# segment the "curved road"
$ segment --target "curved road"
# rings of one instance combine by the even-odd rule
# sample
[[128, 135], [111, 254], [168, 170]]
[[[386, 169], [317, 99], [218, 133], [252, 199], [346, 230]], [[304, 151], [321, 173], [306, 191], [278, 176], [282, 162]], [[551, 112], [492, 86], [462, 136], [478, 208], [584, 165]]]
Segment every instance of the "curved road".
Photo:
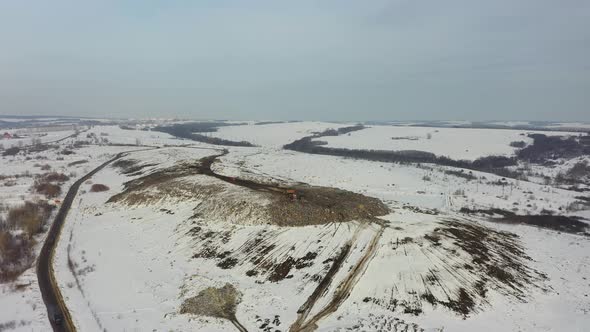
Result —
[[[60, 291], [55, 280], [52, 264], [54, 253], [61, 231], [64, 222], [74, 199], [82, 183], [83, 183], [106, 166], [116, 160], [126, 155], [129, 152], [121, 152], [111, 159], [102, 164], [75, 182], [68, 191], [49, 231], [47, 237], [39, 255], [37, 265], [37, 273], [39, 286], [42, 294], [43, 299], [48, 311], [48, 316], [54, 331], [76, 331], [74, 326], [69, 312], [64, 302]], [[53, 318], [57, 315], [62, 317], [62, 322], [58, 325]]]

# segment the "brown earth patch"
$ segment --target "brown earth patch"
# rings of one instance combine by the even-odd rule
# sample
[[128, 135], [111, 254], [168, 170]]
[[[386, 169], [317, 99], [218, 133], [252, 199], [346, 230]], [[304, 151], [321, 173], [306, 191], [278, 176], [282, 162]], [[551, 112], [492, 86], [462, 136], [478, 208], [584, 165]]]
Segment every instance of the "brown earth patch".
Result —
[[[217, 156], [211, 156], [192, 163], [183, 162], [171, 167], [159, 170], [124, 183], [124, 191], [111, 197], [107, 202], [118, 202], [133, 205], [155, 203], [166, 197], [174, 197], [182, 199], [198, 198], [204, 201], [194, 210], [203, 217], [219, 217], [226, 220], [232, 220], [236, 217], [246, 217], [281, 226], [302, 226], [371, 219], [389, 213], [389, 208], [378, 199], [340, 189], [302, 185], [287, 188], [214, 174], [209, 168]], [[223, 181], [212, 184], [199, 183], [198, 178], [187, 178], [199, 174], [210, 176]], [[126, 159], [121, 167], [128, 169], [137, 163]], [[296, 192], [296, 198], [292, 198], [291, 192]], [[259, 199], [247, 200], [256, 195]], [[269, 204], [259, 204], [264, 200]], [[236, 187], [243, 192], [235, 191]]]
[[346, 222], [354, 220], [365, 220], [384, 215], [389, 214], [389, 208], [382, 202], [378, 199], [347, 191], [335, 188], [304, 186], [293, 187], [297, 193], [299, 198], [294, 201], [290, 200], [286, 195], [279, 193], [272, 196], [271, 204], [267, 205], [267, 212], [270, 219], [271, 223], [281, 226], [299, 226], [321, 224], [325, 224], [337, 222]]
[[184, 301], [181, 306], [180, 313], [184, 314], [188, 313], [193, 314], [212, 317], [231, 319], [235, 317], [236, 309], [241, 299], [241, 294], [237, 291], [233, 285], [228, 283], [220, 288], [209, 287], [199, 292], [199, 294]]
[[220, 288], [209, 287], [203, 290], [196, 296], [186, 299], [182, 304], [180, 310], [180, 314], [192, 314], [211, 317], [221, 318], [229, 320], [241, 331], [245, 331], [245, 328], [236, 320], [236, 309], [241, 300], [241, 293], [232, 285], [228, 283]]

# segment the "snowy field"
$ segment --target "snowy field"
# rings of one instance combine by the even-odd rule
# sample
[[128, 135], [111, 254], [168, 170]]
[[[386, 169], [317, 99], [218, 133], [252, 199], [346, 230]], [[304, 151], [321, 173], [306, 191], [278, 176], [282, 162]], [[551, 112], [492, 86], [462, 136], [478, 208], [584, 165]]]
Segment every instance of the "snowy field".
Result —
[[[524, 214], [534, 214], [545, 208], [557, 212], [580, 194], [524, 181], [509, 180], [506, 186], [486, 185], [445, 174], [445, 167], [419, 168], [408, 166], [303, 154], [294, 152], [279, 152], [253, 155], [249, 152], [242, 151], [224, 158], [225, 169], [219, 165], [219, 170], [240, 177], [276, 177], [285, 181], [302, 182], [323, 186], [334, 186], [380, 198], [395, 208], [391, 219], [405, 229], [386, 232], [381, 239], [380, 248], [368, 269], [344, 306], [321, 326], [320, 330], [331, 331], [350, 327], [350, 322], [365, 321], [366, 327], [370, 322], [369, 315], [391, 315], [378, 304], [363, 305], [363, 299], [369, 296], [381, 296], [406, 289], [408, 293], [419, 291], [421, 282], [416, 283], [422, 269], [432, 268], [431, 257], [421, 249], [411, 255], [398, 257], [386, 245], [407, 237], [415, 238], [425, 233], [442, 218], [455, 215], [462, 206], [477, 209], [502, 208]], [[590, 302], [589, 297], [590, 287], [585, 276], [590, 272], [590, 240], [586, 237], [558, 233], [527, 226], [511, 226], [486, 223], [488, 227], [516, 233], [522, 240], [537, 270], [548, 274], [547, 291], [533, 289], [523, 302], [490, 291], [485, 309], [464, 320], [444, 310], [423, 306], [424, 314], [417, 317], [402, 315], [397, 317], [415, 323], [424, 328], [445, 328], [445, 331], [463, 331], [484, 330], [492, 323], [500, 330], [543, 331], [584, 331], [590, 324]], [[419, 207], [443, 212], [443, 217], [425, 215], [404, 207]], [[491, 182], [499, 180], [498, 176], [476, 172], [475, 176], [484, 176]], [[394, 297], [400, 301], [404, 297], [402, 292]], [[590, 216], [587, 211], [580, 211], [581, 216]], [[423, 176], [429, 176], [430, 180], [424, 181]], [[343, 321], [339, 317], [350, 317]], [[462, 193], [455, 193], [460, 188]]]
[[[36, 201], [45, 199], [44, 195], [31, 191], [35, 177], [50, 172], [66, 174], [70, 178], [60, 186], [62, 186], [61, 194], [49, 200], [51, 204], [63, 199], [69, 186], [78, 178], [112, 157], [118, 152], [130, 150], [130, 147], [87, 146], [75, 150], [73, 154], [67, 155], [61, 154], [62, 148], [43, 151], [27, 156], [21, 155], [0, 157], [2, 165], [0, 175], [8, 177], [0, 182], [0, 201], [4, 209], [17, 207], [26, 201]], [[16, 280], [10, 283], [0, 284], [0, 327], [3, 323], [10, 332], [13, 326], [15, 331], [46, 331], [51, 329], [47, 316], [47, 310], [44, 304], [38, 287], [34, 264]], [[41, 234], [35, 237], [37, 244], [34, 249], [35, 255], [37, 255], [45, 238], [45, 234]], [[50, 165], [50, 169], [42, 170], [43, 165]], [[5, 217], [5, 212], [0, 212], [0, 216]], [[69, 136], [74, 132], [65, 134]]]
[[[231, 222], [206, 216], [195, 220], [191, 218], [196, 206], [203, 207], [210, 203], [199, 195], [181, 202], [165, 196], [160, 201], [130, 208], [104, 201], [122, 188], [116, 185], [124, 181], [113, 168], [98, 175], [92, 181], [109, 184], [113, 193], [83, 195], [69, 220], [70, 240], [61, 244], [58, 268], [62, 286], [79, 325], [88, 328], [126, 326], [141, 329], [151, 325], [180, 330], [223, 330], [233, 327], [224, 320], [177, 314], [182, 301], [207, 287], [222, 287], [226, 282], [233, 285], [243, 294], [236, 313], [237, 320], [250, 331], [258, 331], [262, 321], [278, 318], [282, 325], [273, 327], [283, 331], [299, 320], [296, 313], [318, 284], [307, 279], [312, 275], [323, 275], [329, 265], [318, 271], [315, 265], [297, 270], [288, 279], [272, 282], [264, 272], [253, 277], [246, 274], [256, 267], [249, 263], [252, 253], [244, 249], [252, 239], [259, 238], [276, 244], [264, 259], [279, 262], [287, 257], [304, 257], [306, 252], [323, 252], [314, 259], [318, 262], [332, 258], [344, 244], [352, 241], [354, 248], [342, 265], [354, 267], [369, 253], [372, 258], [363, 268], [346, 300], [338, 304], [334, 312], [325, 316], [325, 310], [334, 306], [329, 295], [339, 293], [337, 286], [352, 277], [348, 269], [340, 270], [322, 298], [309, 310], [308, 317], [323, 317], [317, 321], [318, 331], [355, 330], [358, 323], [366, 329], [394, 330], [391, 326], [419, 330], [471, 331], [484, 328], [500, 320], [502, 329], [558, 331], [564, 327], [577, 332], [589, 324], [587, 295], [590, 289], [582, 276], [590, 272], [587, 252], [590, 244], [587, 238], [524, 226], [499, 225], [482, 221], [485, 229], [515, 232], [531, 260], [526, 267], [539, 277], [513, 295], [501, 287], [488, 289], [485, 297], [466, 318], [441, 305], [430, 304], [420, 299], [420, 293], [444, 297], [444, 291], [453, 293], [470, 283], [476, 284], [481, 276], [456, 264], [469, 255], [451, 241], [441, 241], [442, 247], [459, 254], [450, 262], [425, 238], [448, 218], [458, 217], [460, 207], [476, 209], [498, 208], [533, 214], [543, 209], [557, 211], [576, 199], [577, 193], [523, 181], [509, 180], [504, 186], [485, 184], [500, 180], [498, 176], [476, 172], [475, 176], [485, 177], [485, 182], [472, 182], [444, 173], [447, 168], [435, 166], [423, 168], [257, 148], [230, 148], [230, 152], [213, 166], [216, 172], [234, 177], [336, 187], [380, 198], [392, 208], [393, 213], [382, 218], [390, 223], [386, 228], [352, 222], [336, 227], [313, 226], [290, 228], [256, 225], [244, 219]], [[220, 268], [220, 259], [202, 254], [212, 248], [219, 252], [228, 252], [238, 263], [232, 268]], [[167, 154], [165, 167], [170, 167], [170, 156], [176, 154], [179, 159], [204, 157], [203, 150], [187, 152], [171, 149]], [[81, 274], [76, 282], [64, 256], [68, 246]], [[438, 271], [440, 287], [426, 287], [420, 280], [434, 270]], [[210, 237], [200, 237], [191, 232], [196, 226], [201, 233], [206, 229]], [[108, 248], [101, 247], [101, 237], [108, 237], [113, 245]], [[153, 158], [142, 157], [139, 153], [132, 157], [151, 165]], [[190, 181], [209, 184], [212, 180], [197, 176]], [[403, 311], [386, 304], [398, 300]], [[148, 166], [145, 173], [154, 171], [161, 166]], [[553, 239], [542, 246], [542, 239], [548, 235]], [[112, 299], [122, 297], [116, 305], [113, 309]], [[410, 243], [399, 244], [401, 239], [412, 239]], [[574, 274], [564, 266], [576, 266]], [[553, 312], [550, 317], [539, 312]], [[154, 242], [162, 246], [154, 250]], [[259, 237], [266, 232], [274, 235]], [[120, 255], [131, 251], [134, 255]]]
[[211, 133], [211, 136], [234, 141], [247, 141], [253, 144], [261, 147], [282, 148], [282, 146], [300, 138], [311, 135], [316, 132], [320, 132], [330, 128], [334, 129], [346, 126], [345, 124], [320, 122], [293, 122], [289, 123], [282, 123], [264, 124], [258, 125], [254, 124], [233, 126], [227, 126], [221, 127], [215, 132]]
[[[569, 190], [569, 186], [546, 183], [541, 175], [553, 178], [585, 160], [587, 156], [558, 161], [555, 166], [530, 165], [530, 180], [518, 180], [478, 171], [428, 164], [399, 164], [303, 153], [280, 149], [285, 144], [327, 129], [353, 125], [315, 122], [222, 126], [213, 136], [236, 141], [248, 140], [257, 147], [232, 147], [208, 145], [149, 130], [129, 130], [114, 126], [95, 126], [59, 143], [56, 149], [1, 158], [2, 174], [11, 185], [0, 185], [0, 198], [6, 207], [46, 198], [32, 190], [36, 175], [52, 171], [69, 175], [60, 195], [50, 200], [57, 206], [72, 182], [121, 151], [130, 151], [126, 156], [96, 174], [80, 188], [66, 219], [55, 255], [54, 268], [59, 287], [78, 331], [217, 331], [240, 330], [268, 332], [285, 331], [452, 331], [467, 332], [494, 329], [504, 331], [586, 331], [590, 325], [590, 237], [526, 225], [499, 223], [479, 214], [466, 214], [463, 209], [508, 211], [520, 215], [554, 214], [590, 218], [588, 207], [572, 209], [588, 192]], [[348, 134], [318, 138], [329, 146], [356, 149], [421, 150], [458, 159], [473, 159], [490, 155], [514, 155], [513, 141], [533, 142], [519, 130], [375, 126]], [[379, 200], [390, 210], [386, 214], [340, 222], [316, 222], [300, 226], [290, 225], [288, 214], [282, 224], [269, 219], [271, 207], [304, 204], [313, 196], [291, 200], [280, 188], [336, 188]], [[50, 329], [33, 266], [12, 282], [0, 284], [0, 330], [41, 331]], [[210, 291], [229, 285], [239, 294], [235, 309], [225, 312], [223, 317], [187, 312], [190, 303]], [[201, 167], [211, 156], [218, 156], [210, 167], [215, 177]], [[106, 185], [106, 191], [91, 192], [95, 184]], [[39, 249], [45, 234], [36, 237]]]
[[254, 149], [235, 149], [227, 156], [221, 159], [225, 162], [216, 166], [220, 173], [243, 178], [272, 178], [287, 182], [301, 182], [321, 186], [332, 186], [376, 197], [388, 202], [450, 212], [458, 212], [461, 207], [476, 209], [499, 208], [525, 214], [534, 214], [546, 209], [556, 212], [574, 200], [579, 193], [525, 181], [506, 179], [504, 185], [488, 185], [487, 182], [498, 182], [502, 177], [487, 173], [472, 171], [473, 176], [482, 178], [482, 181], [470, 181], [444, 172], [451, 167], [430, 165], [419, 168], [409, 165], [385, 163], [282, 151], [254, 153]]
[[0, 129], [0, 135], [2, 135], [6, 132], [12, 134], [16, 134], [20, 136], [18, 138], [4, 139], [0, 139], [0, 147], [6, 148], [15, 147], [19, 147], [33, 145], [34, 141], [38, 141], [42, 143], [48, 143], [57, 141], [65, 138], [74, 134], [76, 132], [73, 130], [65, 130], [45, 132], [32, 133], [21, 130], [4, 130], [4, 131]]
[[[531, 144], [532, 140], [525, 135], [534, 132], [517, 130], [491, 129], [449, 128], [415, 127], [391, 126], [373, 126], [346, 135], [323, 137], [316, 140], [328, 142], [327, 147], [359, 149], [388, 150], [392, 151], [409, 150], [416, 150], [430, 152], [440, 156], [445, 156], [455, 159], [473, 160], [484, 156], [495, 155], [509, 156], [515, 153], [516, 148], [510, 146], [510, 142], [521, 141]], [[578, 133], [566, 133], [538, 132], [548, 135], [560, 135], [569, 134], [578, 136]]]
[[83, 139], [89, 135], [93, 135], [93, 139], [95, 136], [99, 141], [102, 139], [111, 144], [137, 145], [156, 146], [189, 144], [193, 142], [176, 138], [168, 134], [156, 131], [142, 130], [122, 129], [118, 126], [95, 126], [88, 131], [81, 135]]

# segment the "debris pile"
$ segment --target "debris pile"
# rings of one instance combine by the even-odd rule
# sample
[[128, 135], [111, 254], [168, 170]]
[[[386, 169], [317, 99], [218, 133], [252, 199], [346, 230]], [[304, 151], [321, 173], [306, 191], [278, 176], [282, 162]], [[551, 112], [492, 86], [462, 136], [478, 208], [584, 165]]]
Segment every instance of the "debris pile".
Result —
[[220, 288], [209, 287], [203, 290], [197, 295], [187, 299], [182, 303], [180, 311], [181, 314], [191, 314], [235, 320], [236, 309], [241, 299], [241, 293], [232, 285], [228, 283]]

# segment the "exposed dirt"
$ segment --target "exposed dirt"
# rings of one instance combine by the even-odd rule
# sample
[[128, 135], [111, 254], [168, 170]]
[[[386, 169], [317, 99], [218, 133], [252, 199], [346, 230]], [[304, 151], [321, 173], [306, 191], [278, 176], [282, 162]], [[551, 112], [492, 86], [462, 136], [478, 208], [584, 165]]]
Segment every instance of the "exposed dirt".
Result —
[[[220, 155], [205, 157], [200, 160], [200, 172], [232, 184], [267, 194], [266, 196], [272, 201], [266, 208], [271, 223], [282, 226], [298, 226], [367, 219], [388, 214], [390, 209], [378, 199], [335, 188], [308, 186], [301, 185], [292, 187], [279, 186], [226, 176], [214, 173], [211, 168], [217, 157], [225, 155], [227, 151]], [[287, 193], [295, 191], [297, 197], [294, 199]]]
[[[111, 197], [108, 202], [123, 202], [131, 205], [152, 203], [166, 197], [192, 198], [199, 197], [205, 201], [195, 211], [213, 217], [230, 218], [237, 211], [255, 211], [263, 222], [283, 226], [301, 226], [370, 219], [390, 213], [388, 207], [378, 199], [339, 189], [333, 188], [308, 186], [284, 187], [220, 175], [211, 171], [211, 165], [219, 155], [204, 158], [193, 163], [180, 163], [172, 167], [156, 171], [125, 183], [125, 190]], [[257, 195], [262, 199], [256, 200], [269, 203], [263, 205], [237, 197], [229, 196], [228, 186], [237, 186], [246, 191], [241, 194], [242, 198]], [[186, 177], [199, 174], [210, 176], [223, 181], [217, 185], [201, 184], [197, 181], [184, 181]], [[128, 171], [137, 162], [124, 160], [117, 165]], [[220, 213], [224, 210], [226, 215], [220, 216], [211, 214]], [[217, 208], [223, 202], [225, 209]], [[208, 202], [214, 205], [207, 207]]]
[[228, 319], [241, 331], [245, 331], [245, 328], [236, 320], [236, 309], [241, 300], [241, 293], [232, 285], [228, 283], [220, 288], [209, 287], [203, 290], [196, 296], [186, 299], [182, 304], [180, 310], [180, 314], [193, 314], [197, 315]]
[[196, 296], [186, 299], [181, 306], [180, 313], [184, 314], [188, 313], [193, 314], [221, 318], [230, 319], [235, 316], [237, 306], [240, 301], [241, 294], [236, 290], [234, 286], [229, 283], [220, 288], [216, 288], [210, 287], [203, 290]]
[[248, 240], [237, 250], [231, 251], [221, 251], [217, 249], [231, 239], [231, 232], [227, 231], [219, 232], [206, 230], [206, 226], [194, 226], [187, 233], [198, 240], [198, 245], [194, 248], [197, 250], [192, 258], [204, 258], [216, 261], [216, 265], [223, 269], [230, 269], [246, 263], [254, 265], [254, 268], [246, 271], [245, 275], [249, 277], [259, 277], [257, 281], [267, 280], [271, 282], [279, 282], [292, 276], [292, 271], [301, 270], [313, 266], [316, 262], [317, 253], [310, 251], [304, 255], [299, 257], [288, 254], [277, 257], [271, 257], [270, 253], [277, 246], [274, 244], [276, 233], [263, 231]]
[[295, 201], [290, 201], [288, 197], [280, 192], [278, 195], [273, 195], [272, 203], [266, 207], [272, 223], [281, 226], [295, 226], [315, 224], [323, 224], [337, 222], [345, 222], [355, 220], [364, 220], [388, 214], [389, 210], [386, 205], [378, 199], [347, 191], [333, 188], [304, 186], [299, 186], [291, 188], [297, 191], [299, 198]]

